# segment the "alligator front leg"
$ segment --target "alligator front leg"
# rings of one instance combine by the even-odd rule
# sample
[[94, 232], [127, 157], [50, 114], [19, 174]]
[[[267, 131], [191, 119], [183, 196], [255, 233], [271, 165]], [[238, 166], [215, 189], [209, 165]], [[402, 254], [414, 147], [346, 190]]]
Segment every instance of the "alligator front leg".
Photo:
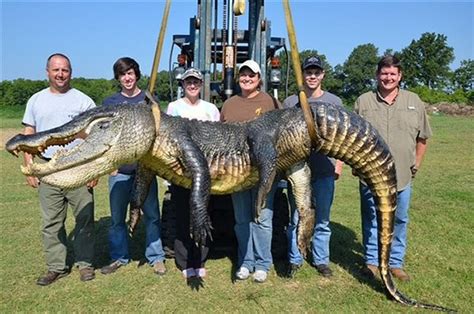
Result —
[[181, 137], [180, 147], [182, 154], [180, 161], [184, 164], [187, 174], [191, 176], [192, 180], [190, 195], [190, 207], [191, 211], [190, 220], [190, 234], [196, 243], [201, 245], [205, 244], [207, 235], [212, 240], [211, 230], [212, 228], [209, 214], [207, 209], [210, 195], [211, 180], [209, 168], [207, 160], [201, 150], [192, 140], [189, 135]]
[[140, 220], [142, 213], [143, 206], [147, 197], [152, 180], [155, 175], [155, 173], [151, 171], [147, 168], [139, 163], [138, 166], [132, 190], [130, 205], [129, 230], [130, 235], [132, 235], [136, 228]]
[[309, 250], [315, 222], [315, 211], [312, 205], [311, 195], [311, 171], [306, 162], [300, 162], [293, 165], [286, 173], [288, 180], [291, 185], [298, 213], [299, 219], [297, 229], [297, 239], [299, 250], [305, 259]]

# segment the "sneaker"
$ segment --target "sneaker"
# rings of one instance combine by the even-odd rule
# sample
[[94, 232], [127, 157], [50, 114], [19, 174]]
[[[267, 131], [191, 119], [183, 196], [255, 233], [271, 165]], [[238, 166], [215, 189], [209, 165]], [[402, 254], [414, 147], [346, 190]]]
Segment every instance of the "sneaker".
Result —
[[301, 267], [301, 265], [297, 264], [289, 263], [286, 275], [286, 277], [290, 278], [294, 278], [297, 272]]
[[166, 269], [165, 265], [163, 261], [156, 262], [153, 266], [154, 273], [160, 276], [164, 275], [166, 273]]
[[401, 281], [406, 282], [410, 281], [411, 278], [410, 277], [402, 268], [391, 268], [390, 271], [393, 276]]
[[186, 279], [187, 279], [191, 278], [196, 277], [196, 273], [195, 269], [191, 268], [186, 269], [182, 270], [183, 277]]
[[207, 273], [207, 270], [204, 268], [197, 268], [199, 269], [195, 269], [196, 276], [202, 278], [206, 277]]
[[238, 271], [236, 273], [236, 278], [240, 280], [245, 280], [249, 278], [250, 272], [248, 268], [244, 267], [240, 267]]
[[120, 261], [116, 260], [110, 264], [105, 266], [100, 269], [100, 272], [105, 275], [113, 273], [117, 271], [120, 267], [124, 265]]
[[317, 270], [323, 277], [327, 278], [332, 277], [333, 273], [331, 269], [325, 264], [320, 264], [315, 266]]
[[361, 270], [362, 275], [369, 279], [373, 279], [372, 280], [376, 279], [380, 280], [380, 273], [378, 267], [374, 265], [366, 264]]
[[253, 275], [253, 277], [254, 281], [258, 283], [262, 283], [266, 281], [267, 277], [267, 272], [262, 270], [257, 270]]

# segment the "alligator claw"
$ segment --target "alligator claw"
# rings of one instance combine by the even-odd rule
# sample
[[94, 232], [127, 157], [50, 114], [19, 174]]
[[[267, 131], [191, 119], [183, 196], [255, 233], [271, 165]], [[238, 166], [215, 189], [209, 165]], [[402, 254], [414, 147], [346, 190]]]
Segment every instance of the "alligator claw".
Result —
[[139, 208], [133, 208], [130, 210], [130, 214], [128, 226], [128, 231], [131, 238], [140, 220], [142, 213], [141, 209]]
[[209, 236], [210, 241], [212, 241], [213, 240], [211, 232], [212, 227], [210, 223], [206, 223], [205, 225], [201, 226], [194, 226], [196, 227], [191, 226], [191, 231], [190, 235], [192, 239], [193, 239], [197, 246], [202, 246], [206, 245], [206, 240]]

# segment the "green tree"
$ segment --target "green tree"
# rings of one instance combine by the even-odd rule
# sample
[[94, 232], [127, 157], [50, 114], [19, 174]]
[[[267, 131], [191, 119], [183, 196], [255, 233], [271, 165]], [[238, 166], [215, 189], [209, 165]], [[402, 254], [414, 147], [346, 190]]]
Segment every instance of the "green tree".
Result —
[[378, 55], [378, 49], [372, 43], [357, 46], [351, 53], [348, 58], [344, 63], [341, 69], [338, 70], [338, 75], [339, 79], [343, 79], [342, 88], [342, 96], [349, 104], [353, 104], [358, 96], [374, 88], [375, 84], [375, 78], [376, 66], [379, 58]]
[[49, 83], [45, 80], [34, 80], [17, 79], [12, 81], [2, 81], [0, 84], [0, 98], [1, 96], [0, 104], [4, 106], [25, 105], [30, 97], [37, 92], [47, 87]]
[[462, 60], [459, 68], [454, 71], [453, 80], [453, 85], [458, 88], [461, 88], [463, 91], [468, 92], [473, 90], [474, 82], [474, 60], [468, 59], [466, 60]]
[[447, 36], [441, 34], [429, 33], [422, 33], [420, 40], [412, 40], [409, 46], [403, 49], [400, 54], [403, 70], [404, 84], [408, 87], [415, 87], [421, 85], [436, 89], [440, 89], [445, 88], [449, 84], [450, 72], [449, 64], [454, 60], [454, 54], [453, 49], [447, 45]]

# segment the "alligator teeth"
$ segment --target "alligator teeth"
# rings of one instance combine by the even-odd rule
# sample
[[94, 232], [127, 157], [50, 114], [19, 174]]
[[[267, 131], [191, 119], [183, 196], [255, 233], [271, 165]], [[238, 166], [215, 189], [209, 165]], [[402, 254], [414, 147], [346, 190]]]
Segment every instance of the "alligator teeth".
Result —
[[25, 175], [31, 175], [32, 172], [31, 169], [30, 165], [25, 166], [21, 165], [20, 168], [21, 172]]

